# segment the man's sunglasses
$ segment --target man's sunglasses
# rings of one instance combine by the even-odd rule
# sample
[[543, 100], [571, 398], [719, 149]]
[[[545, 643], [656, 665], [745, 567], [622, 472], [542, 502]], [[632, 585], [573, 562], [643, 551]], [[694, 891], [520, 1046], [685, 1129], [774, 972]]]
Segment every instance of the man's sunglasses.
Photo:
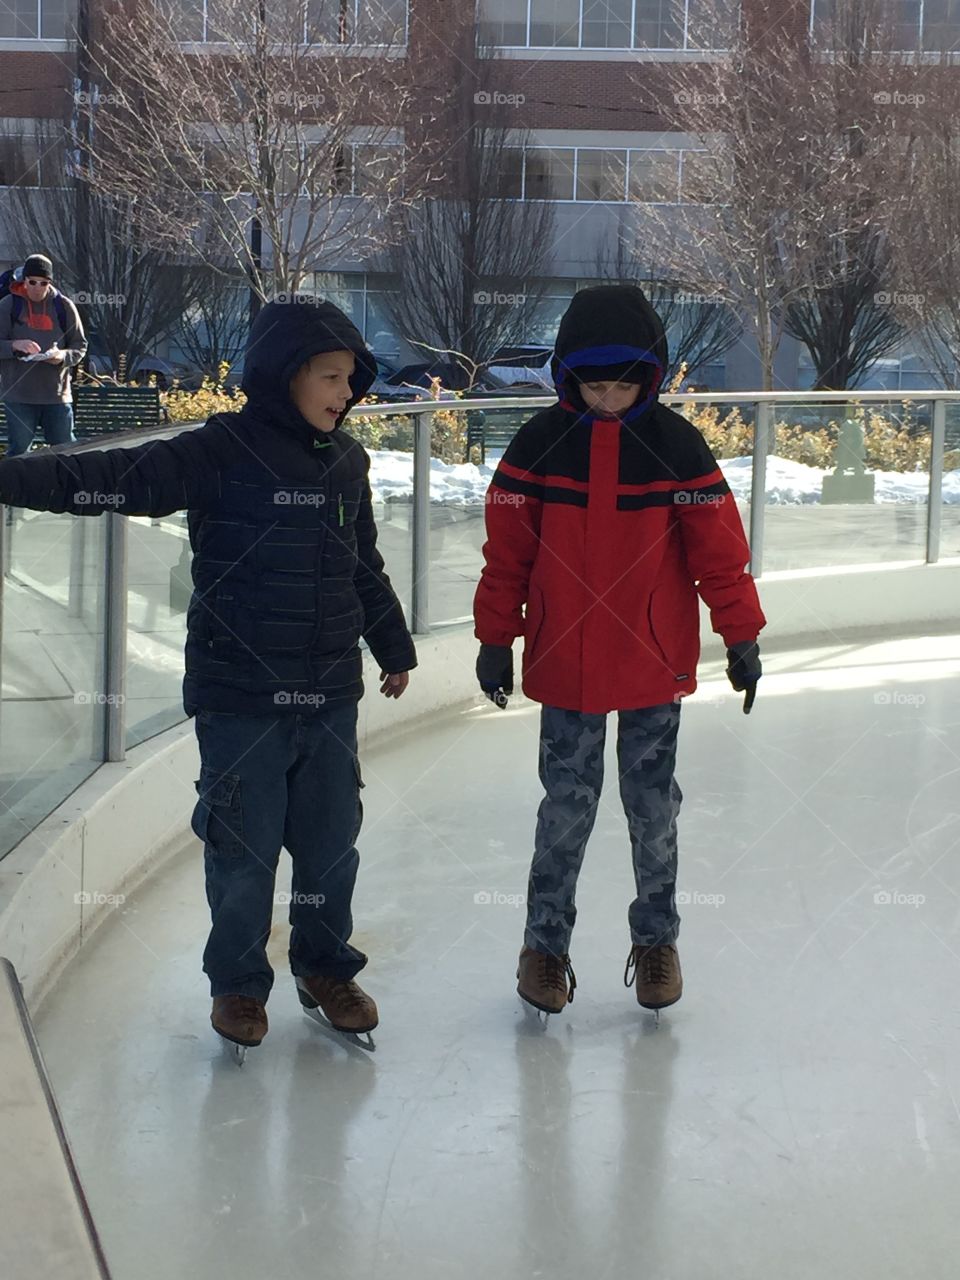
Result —
[[24, 283], [29, 286], [37, 286], [49, 284], [52, 282], [46, 278], [27, 278]]

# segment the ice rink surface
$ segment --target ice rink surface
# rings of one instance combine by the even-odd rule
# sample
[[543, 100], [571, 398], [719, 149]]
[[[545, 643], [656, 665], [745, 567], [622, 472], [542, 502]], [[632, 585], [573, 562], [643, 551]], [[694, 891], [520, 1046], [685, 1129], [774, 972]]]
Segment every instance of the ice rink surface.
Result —
[[[516, 700], [505, 713], [478, 704], [364, 753], [365, 812], [353, 940], [371, 956], [361, 980], [381, 1005], [374, 1055], [345, 1045], [302, 1015], [286, 965], [285, 909], [279, 905], [269, 951], [276, 971], [268, 1037], [238, 1069], [209, 1028], [209, 990], [199, 965], [208, 922], [197, 842], [119, 909], [39, 1012], [38, 1034], [115, 1280], [294, 1280], [332, 1276], [353, 1280], [626, 1280], [810, 1280], [825, 1273], [849, 1280], [954, 1280], [960, 1243], [956, 1190], [960, 1176], [960, 636], [850, 642], [768, 657], [754, 712], [746, 718], [714, 662], [683, 711], [680, 738], [680, 945], [686, 993], [656, 1026], [622, 984], [632, 874], [615, 781], [615, 718], [608, 725], [607, 785], [581, 877], [572, 958], [579, 984], [574, 1003], [545, 1027], [524, 1013], [514, 988], [535, 811], [538, 707]], [[283, 855], [278, 890], [288, 887], [289, 860]]]

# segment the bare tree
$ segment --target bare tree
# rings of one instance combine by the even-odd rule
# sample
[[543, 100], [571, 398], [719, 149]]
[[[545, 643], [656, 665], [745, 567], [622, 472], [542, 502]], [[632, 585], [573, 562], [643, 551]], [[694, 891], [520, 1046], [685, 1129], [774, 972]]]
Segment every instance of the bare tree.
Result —
[[[414, 200], [424, 173], [403, 163], [403, 140], [396, 124], [407, 116], [412, 94], [404, 82], [403, 59], [358, 57], [358, 44], [368, 42], [371, 34], [348, 29], [354, 5], [318, 6], [303, 0], [218, 0], [201, 30], [202, 12], [176, 0], [132, 0], [108, 10], [90, 59], [97, 77], [111, 89], [97, 100], [85, 176], [94, 191], [132, 200], [139, 232], [161, 247], [189, 250], [227, 275], [241, 270], [259, 299], [298, 290], [306, 277], [345, 256], [362, 258], [382, 245], [397, 208]], [[429, 115], [430, 98], [418, 91], [418, 113]], [[216, 42], [201, 52], [193, 41]]]
[[889, 83], [915, 77], [896, 49], [897, 38], [889, 23], [889, 10], [875, 0], [834, 0], [814, 29], [813, 107], [804, 123], [802, 144], [815, 158], [810, 170], [817, 178], [816, 200], [801, 204], [806, 224], [800, 233], [809, 251], [798, 256], [797, 289], [784, 308], [786, 330], [807, 345], [817, 372], [816, 387], [841, 389], [856, 384], [877, 358], [896, 348], [905, 333], [894, 307], [887, 302], [894, 287], [894, 259], [891, 241], [884, 228], [884, 210], [896, 192], [891, 165], [893, 138], [889, 125]]
[[695, 281], [665, 277], [653, 262], [644, 267], [640, 258], [629, 251], [620, 235], [612, 251], [608, 242], [604, 243], [597, 254], [594, 270], [597, 278], [613, 282], [635, 284], [642, 288], [667, 332], [670, 360], [665, 379], [667, 383], [684, 366], [691, 375], [699, 368], [717, 361], [741, 339], [743, 324], [724, 301], [698, 293]]
[[461, 386], [468, 389], [499, 348], [527, 340], [535, 311], [545, 291], [547, 270], [552, 250], [554, 214], [550, 200], [521, 199], [521, 168], [528, 132], [522, 127], [522, 95], [503, 94], [483, 85], [479, 65], [491, 84], [495, 76], [490, 57], [478, 64], [473, 23], [461, 21], [447, 36], [462, 68], [474, 67], [475, 75], [461, 74], [437, 124], [435, 146], [443, 161], [434, 171], [437, 180], [428, 198], [407, 209], [386, 260], [386, 269], [397, 278], [397, 288], [385, 299], [394, 325], [405, 340], [429, 354], [445, 353], [462, 372]]
[[26, 154], [26, 139], [8, 126], [2, 141], [8, 153], [23, 157], [13, 164], [29, 181], [9, 187], [0, 211], [5, 237], [21, 257], [39, 248], [49, 253], [56, 263], [58, 283], [77, 304], [92, 335], [94, 353], [107, 357], [116, 369], [123, 354], [129, 365], [168, 337], [183, 312], [202, 295], [209, 273], [196, 264], [145, 242], [131, 199], [108, 195], [91, 202], [87, 274], [81, 274], [76, 258], [77, 191], [65, 168], [65, 124], [54, 120], [37, 120]]
[[247, 332], [244, 282], [241, 276], [232, 280], [206, 272], [207, 287], [201, 290], [193, 305], [182, 313], [172, 333], [173, 339], [187, 357], [207, 378], [219, 379], [222, 367], [233, 365], [243, 351]]

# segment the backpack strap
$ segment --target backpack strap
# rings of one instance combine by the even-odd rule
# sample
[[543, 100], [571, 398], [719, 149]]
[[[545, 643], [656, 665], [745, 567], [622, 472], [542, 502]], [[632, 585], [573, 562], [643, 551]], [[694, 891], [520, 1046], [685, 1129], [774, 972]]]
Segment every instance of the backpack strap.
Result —
[[[61, 329], [65, 336], [68, 326], [68, 318], [62, 295], [58, 292], [53, 300], [55, 310]], [[18, 322], [22, 311], [23, 301], [22, 295], [11, 293], [11, 325]]]

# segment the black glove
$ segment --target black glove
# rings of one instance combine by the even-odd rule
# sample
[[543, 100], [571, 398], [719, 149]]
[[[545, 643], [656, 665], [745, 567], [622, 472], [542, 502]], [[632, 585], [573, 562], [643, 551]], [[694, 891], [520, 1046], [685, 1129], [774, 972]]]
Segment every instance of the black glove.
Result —
[[762, 674], [758, 645], [756, 641], [739, 642], [727, 649], [728, 665], [726, 671], [734, 691], [745, 691], [743, 710], [748, 715], [755, 699], [756, 685]]
[[513, 652], [511, 647], [485, 644], [481, 644], [476, 666], [476, 673], [481, 688], [487, 697], [501, 709], [507, 706], [507, 696], [514, 692]]

